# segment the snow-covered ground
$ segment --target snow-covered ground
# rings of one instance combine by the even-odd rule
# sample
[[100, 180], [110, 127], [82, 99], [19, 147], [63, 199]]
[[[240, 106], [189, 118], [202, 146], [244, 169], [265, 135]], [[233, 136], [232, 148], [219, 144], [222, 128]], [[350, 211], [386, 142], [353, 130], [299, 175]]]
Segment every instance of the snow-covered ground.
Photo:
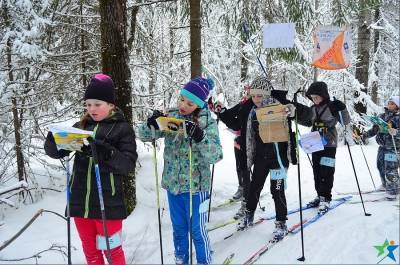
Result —
[[[365, 209], [372, 216], [365, 216], [361, 204], [344, 204], [329, 212], [317, 222], [304, 229], [305, 262], [296, 261], [301, 255], [301, 240], [300, 233], [288, 236], [260, 258], [257, 264], [317, 264], [375, 264], [381, 260], [381, 264], [399, 264], [399, 247], [393, 251], [396, 262], [388, 257], [384, 258], [388, 253], [386, 249], [384, 254], [378, 257], [378, 251], [373, 247], [383, 244], [386, 239], [398, 245], [400, 240], [398, 201], [365, 202]], [[137, 207], [124, 223], [123, 234], [123, 244], [128, 264], [158, 264], [160, 260], [155, 180], [151, 147], [138, 141], [138, 147], [140, 167], [137, 176]], [[54, 244], [66, 246], [67, 240], [66, 222], [54, 215], [44, 212], [21, 236], [0, 252], [0, 264], [34, 263], [43, 264], [64, 264], [68, 261], [57, 251], [43, 252], [40, 258], [13, 262], [5, 260], [29, 257], [48, 248]], [[219, 264], [231, 253], [235, 253], [232, 264], [241, 264], [271, 237], [273, 228], [273, 221], [266, 221], [251, 229], [224, 240], [226, 236], [235, 231], [235, 225], [230, 225], [209, 233], [214, 251], [214, 263]], [[28, 205], [22, 205], [17, 209], [7, 209], [0, 228], [0, 245], [9, 239], [26, 224], [39, 209], [51, 210], [63, 214], [65, 207], [65, 193], [46, 191], [46, 195], [36, 203]], [[229, 199], [237, 189], [237, 181], [233, 150], [233, 135], [220, 123], [220, 133], [224, 151], [224, 159], [215, 165], [215, 172], [212, 205], [216, 205]], [[333, 194], [334, 198], [342, 197], [336, 192], [358, 191], [347, 147], [342, 145], [337, 149], [337, 161]], [[164, 252], [164, 263], [169, 264], [174, 263], [172, 233], [165, 191], [161, 189], [162, 225], [162, 232]], [[303, 204], [315, 197], [312, 170], [306, 155], [301, 151], [301, 183]], [[359, 145], [351, 149], [362, 191], [374, 188]], [[286, 192], [288, 209], [299, 207], [297, 167], [292, 165], [289, 169], [288, 186]], [[239, 203], [232, 206], [212, 211], [210, 219], [210, 227], [231, 218], [238, 209]], [[377, 148], [375, 141], [371, 139], [371, 143], [363, 148], [371, 169], [376, 186], [381, 183], [375, 164]], [[75, 228], [72, 223], [72, 264], [85, 263], [79, 238]], [[257, 210], [256, 216], [269, 215], [274, 213], [273, 201], [269, 192], [269, 178], [262, 193], [265, 193], [260, 202], [266, 211]], [[299, 222], [299, 214], [288, 215], [288, 226]], [[315, 209], [303, 211], [303, 217], [307, 218], [315, 214]], [[162, 169], [162, 147], [159, 151], [159, 173]], [[55, 172], [62, 183], [65, 172]], [[365, 200], [383, 195], [363, 195]], [[354, 195], [352, 201], [360, 200], [359, 196]], [[309, 129], [301, 128], [305, 133]]]

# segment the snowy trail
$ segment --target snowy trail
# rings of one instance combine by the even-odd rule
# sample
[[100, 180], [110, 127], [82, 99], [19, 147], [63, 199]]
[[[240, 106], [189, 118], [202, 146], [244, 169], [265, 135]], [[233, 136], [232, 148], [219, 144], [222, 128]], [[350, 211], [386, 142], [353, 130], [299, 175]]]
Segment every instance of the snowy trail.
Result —
[[[399, 202], [365, 202], [366, 211], [373, 215], [369, 217], [365, 217], [361, 204], [343, 204], [304, 230], [305, 264], [376, 264], [382, 257], [377, 257], [377, 251], [373, 246], [382, 245], [386, 239], [394, 240], [397, 245], [400, 241], [399, 216], [400, 208], [393, 206]], [[137, 175], [137, 208], [124, 222], [123, 241], [127, 262], [134, 264], [160, 264], [160, 258], [155, 181], [151, 146], [146, 147], [138, 141], [138, 149], [141, 167]], [[272, 219], [244, 232], [240, 232], [228, 239], [223, 239], [237, 229], [233, 224], [209, 233], [214, 251], [214, 263], [221, 263], [231, 253], [235, 253], [232, 264], [241, 264], [271, 238], [274, 225]], [[66, 224], [59, 217], [44, 214], [19, 238], [0, 253], [0, 259], [27, 257], [47, 248], [53, 243], [66, 245]], [[215, 165], [215, 170], [212, 206], [216, 206], [230, 198], [237, 189], [237, 179], [235, 169], [233, 149], [233, 135], [220, 123], [220, 132], [224, 153], [224, 160]], [[0, 228], [0, 244], [12, 236], [41, 208], [55, 211], [63, 215], [65, 208], [65, 193], [48, 192], [43, 199], [33, 205], [22, 205], [17, 209], [9, 209], [2, 220], [4, 224]], [[301, 256], [300, 232], [287, 237], [262, 256], [255, 264], [304, 264], [296, 260]], [[337, 151], [337, 164], [332, 198], [344, 197], [336, 193], [358, 191], [347, 148], [341, 145]], [[165, 190], [160, 190], [160, 203], [162, 210], [162, 230], [164, 253], [164, 262], [169, 264], [174, 263], [173, 253], [172, 232]], [[312, 169], [305, 154], [301, 150], [301, 180], [303, 205], [315, 197]], [[352, 146], [351, 150], [354, 159], [361, 190], [371, 190], [373, 186], [359, 146]], [[297, 166], [290, 166], [288, 174], [288, 183], [286, 193], [289, 210], [299, 207], [297, 170]], [[210, 226], [223, 222], [232, 217], [241, 205], [237, 204], [211, 212]], [[266, 208], [264, 213], [257, 207], [256, 217], [274, 214], [273, 200], [269, 192], [269, 179], [267, 179], [260, 204]], [[375, 183], [380, 184], [378, 172], [375, 166], [377, 146], [374, 140], [372, 143], [363, 147], [371, 169]], [[72, 222], [72, 244], [76, 249], [72, 251], [72, 262], [76, 264], [85, 262], [77, 232]], [[38, 260], [38, 264], [65, 264], [66, 260], [58, 252], [45, 252]], [[299, 222], [299, 214], [288, 215], [288, 227]], [[162, 147], [158, 154], [158, 167], [161, 175], [162, 169]], [[313, 216], [316, 210], [312, 209], [303, 212], [304, 219]], [[35, 263], [34, 259], [14, 263], [13, 264]], [[391, 259], [385, 258], [381, 263], [396, 264]], [[398, 248], [394, 253], [398, 264], [400, 259]], [[375, 198], [380, 195], [368, 194], [362, 198]], [[58, 172], [61, 182], [64, 178], [63, 172]], [[353, 200], [359, 200], [358, 195], [353, 195]], [[10, 264], [0, 260], [0, 264]], [[306, 132], [308, 128], [301, 128]]]

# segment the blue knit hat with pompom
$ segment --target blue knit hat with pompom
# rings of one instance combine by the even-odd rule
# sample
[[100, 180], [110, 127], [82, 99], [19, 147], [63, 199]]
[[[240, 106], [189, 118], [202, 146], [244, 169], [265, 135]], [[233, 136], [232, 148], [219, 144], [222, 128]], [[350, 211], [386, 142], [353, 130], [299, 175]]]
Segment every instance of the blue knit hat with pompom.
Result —
[[206, 103], [210, 92], [214, 87], [214, 82], [212, 79], [208, 79], [200, 77], [196, 77], [188, 82], [183, 88], [180, 93], [180, 95], [187, 97], [188, 99], [192, 101], [201, 108], [203, 108], [208, 105]]

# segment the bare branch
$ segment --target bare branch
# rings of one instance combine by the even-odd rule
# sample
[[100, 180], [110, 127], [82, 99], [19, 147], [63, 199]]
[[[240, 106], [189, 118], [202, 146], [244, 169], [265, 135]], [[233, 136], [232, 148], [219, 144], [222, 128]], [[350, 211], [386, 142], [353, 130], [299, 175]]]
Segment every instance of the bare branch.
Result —
[[153, 1], [145, 3], [132, 5], [133, 6], [126, 8], [129, 10], [135, 7], [145, 6], [150, 5], [161, 3], [171, 2], [175, 2], [178, 0], [156, 0], [158, 1]]

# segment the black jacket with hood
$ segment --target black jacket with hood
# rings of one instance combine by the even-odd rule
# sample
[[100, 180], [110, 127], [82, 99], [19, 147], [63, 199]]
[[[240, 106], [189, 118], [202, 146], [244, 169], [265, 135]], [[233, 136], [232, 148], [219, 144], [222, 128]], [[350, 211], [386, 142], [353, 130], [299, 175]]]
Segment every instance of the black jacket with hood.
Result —
[[296, 106], [298, 117], [298, 123], [308, 127], [312, 127], [312, 132], [318, 129], [316, 125], [321, 124], [323, 128], [320, 131], [322, 135], [326, 141], [326, 147], [337, 147], [337, 135], [336, 124], [341, 121], [339, 112], [340, 110], [343, 119], [344, 125], [349, 124], [350, 120], [349, 114], [346, 108], [342, 109], [338, 109], [337, 106], [340, 105], [346, 106], [340, 101], [338, 100], [331, 101], [326, 84], [322, 82], [314, 82], [309, 88], [306, 93], [306, 95], [311, 101], [311, 95], [317, 95], [322, 97], [323, 101], [319, 105], [315, 105], [315, 104], [310, 107], [297, 103]]

